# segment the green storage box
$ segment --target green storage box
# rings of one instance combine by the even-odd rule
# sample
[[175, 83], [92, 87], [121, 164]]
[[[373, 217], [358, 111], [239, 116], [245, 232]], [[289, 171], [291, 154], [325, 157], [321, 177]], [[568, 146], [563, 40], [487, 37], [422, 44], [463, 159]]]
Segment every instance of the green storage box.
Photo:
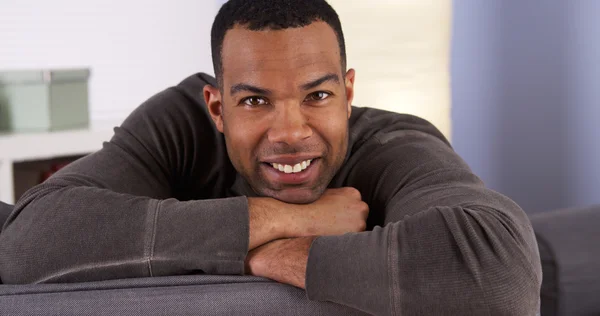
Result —
[[70, 69], [68, 70], [53, 70], [9, 71], [0, 72], [0, 131], [7, 132], [19, 132], [50, 131], [70, 129], [87, 128], [89, 124], [88, 93], [88, 82], [90, 74], [89, 69]]

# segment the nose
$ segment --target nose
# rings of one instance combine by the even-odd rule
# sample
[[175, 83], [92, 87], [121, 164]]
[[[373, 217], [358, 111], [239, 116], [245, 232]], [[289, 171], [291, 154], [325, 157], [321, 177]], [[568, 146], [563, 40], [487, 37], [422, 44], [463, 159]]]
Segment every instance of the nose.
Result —
[[268, 138], [271, 143], [284, 143], [288, 145], [292, 145], [302, 141], [312, 136], [312, 130], [308, 124], [308, 120], [299, 105], [293, 105], [287, 104], [277, 110], [268, 133]]

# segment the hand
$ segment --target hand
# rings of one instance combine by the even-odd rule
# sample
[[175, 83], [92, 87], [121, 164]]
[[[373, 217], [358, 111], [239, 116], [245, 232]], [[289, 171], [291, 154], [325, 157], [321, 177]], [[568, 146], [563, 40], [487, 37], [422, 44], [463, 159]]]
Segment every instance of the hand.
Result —
[[249, 238], [249, 251], [274, 240], [286, 238], [332, 235], [339, 235], [351, 232], [360, 232], [366, 230], [366, 221], [369, 211], [368, 205], [362, 201], [360, 192], [353, 188], [328, 189], [316, 202], [308, 204], [289, 204], [270, 198], [248, 198], [250, 227]]
[[312, 243], [316, 237], [301, 237], [303, 238], [282, 239], [273, 241], [251, 251], [246, 258], [246, 274], [269, 278], [278, 282], [292, 285], [304, 289], [305, 287], [306, 266], [307, 266], [309, 250]]
[[284, 237], [291, 237], [320, 236], [329, 235], [339, 235], [352, 232], [360, 232], [366, 230], [366, 222], [369, 212], [369, 208], [367, 204], [362, 201], [360, 192], [354, 188], [346, 187], [347, 188], [329, 189], [316, 201], [312, 203], [303, 205], [288, 205], [289, 210], [286, 224], [284, 228]]

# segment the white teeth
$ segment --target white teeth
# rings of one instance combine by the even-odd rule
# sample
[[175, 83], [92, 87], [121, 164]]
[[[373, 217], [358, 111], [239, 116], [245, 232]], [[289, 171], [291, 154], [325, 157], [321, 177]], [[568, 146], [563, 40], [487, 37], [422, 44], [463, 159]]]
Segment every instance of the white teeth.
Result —
[[291, 165], [286, 165], [275, 163], [271, 164], [274, 169], [278, 170], [287, 174], [292, 173], [297, 173], [301, 172], [307, 168], [310, 164], [312, 160], [306, 160], [293, 166]]

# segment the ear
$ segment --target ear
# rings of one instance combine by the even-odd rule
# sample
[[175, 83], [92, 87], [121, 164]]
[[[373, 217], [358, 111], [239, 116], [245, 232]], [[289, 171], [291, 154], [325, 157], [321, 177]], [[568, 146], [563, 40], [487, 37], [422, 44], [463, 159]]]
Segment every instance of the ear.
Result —
[[205, 85], [203, 89], [203, 93], [206, 104], [211, 117], [220, 133], [223, 133], [223, 112], [221, 94], [219, 89], [210, 85]]
[[349, 69], [346, 74], [345, 79], [345, 85], [347, 101], [347, 105], [348, 119], [350, 118], [352, 110], [352, 104], [354, 96], [354, 86], [355, 78], [356, 74], [354, 69]]

